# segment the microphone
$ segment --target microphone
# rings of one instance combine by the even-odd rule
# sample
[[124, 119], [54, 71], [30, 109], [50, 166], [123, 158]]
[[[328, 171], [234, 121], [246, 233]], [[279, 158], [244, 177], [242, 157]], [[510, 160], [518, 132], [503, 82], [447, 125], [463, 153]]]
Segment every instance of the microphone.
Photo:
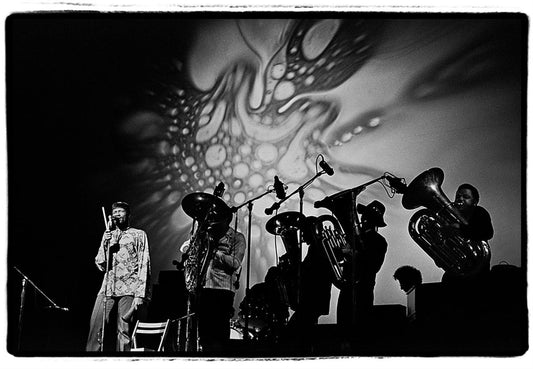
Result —
[[[289, 187], [280, 181], [278, 176], [274, 176], [274, 189], [276, 193], [276, 197], [280, 199], [280, 200], [284, 200], [286, 198], [286, 194], [285, 190]], [[276, 210], [280, 208], [280, 203], [276, 202], [269, 208], [265, 209], [265, 214], [270, 215]]]
[[214, 191], [214, 195], [218, 197], [222, 197], [225, 191], [225, 186], [223, 182], [221, 182], [215, 187]]
[[390, 187], [394, 189], [397, 193], [404, 194], [405, 194], [407, 190], [407, 185], [401, 181], [403, 180], [401, 179], [396, 177], [388, 176], [386, 175], [385, 177], [389, 183]]
[[286, 198], [286, 194], [285, 189], [288, 188], [288, 187], [279, 180], [278, 176], [274, 176], [274, 188], [276, 193], [276, 197], [279, 199], [283, 200]]
[[116, 227], [116, 218], [110, 215], [108, 217], [108, 227], [110, 231], [115, 229]]
[[334, 173], [334, 172], [333, 168], [326, 163], [324, 159], [322, 159], [322, 160], [319, 164], [321, 168], [325, 171], [328, 176], [332, 176]]
[[273, 210], [275, 210], [279, 209], [280, 205], [280, 204], [276, 202], [277, 203], [275, 203], [269, 208], [265, 209], [265, 214], [270, 215], [275, 211]]

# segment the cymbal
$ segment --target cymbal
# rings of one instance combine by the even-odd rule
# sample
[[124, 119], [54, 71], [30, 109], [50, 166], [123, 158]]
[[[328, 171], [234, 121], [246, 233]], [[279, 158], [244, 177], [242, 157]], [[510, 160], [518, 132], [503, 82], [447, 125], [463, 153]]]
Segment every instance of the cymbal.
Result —
[[290, 229], [300, 229], [302, 223], [305, 218], [300, 212], [293, 211], [289, 211], [278, 214], [267, 221], [266, 226], [266, 230], [270, 233], [276, 235], [280, 235], [284, 231]]
[[185, 213], [191, 217], [200, 221], [203, 221], [209, 211], [217, 218], [221, 219], [232, 214], [228, 205], [220, 198], [209, 193], [197, 192], [186, 195], [181, 202], [182, 207]]

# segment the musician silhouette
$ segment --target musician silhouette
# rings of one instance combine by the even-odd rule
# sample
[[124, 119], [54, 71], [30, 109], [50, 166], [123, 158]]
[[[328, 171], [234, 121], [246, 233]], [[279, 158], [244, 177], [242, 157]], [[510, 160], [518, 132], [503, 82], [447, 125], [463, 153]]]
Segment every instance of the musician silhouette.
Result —
[[313, 216], [308, 216], [303, 223], [302, 232], [303, 241], [308, 244], [308, 251], [306, 256], [302, 263], [301, 269], [299, 301], [289, 322], [289, 327], [298, 329], [311, 326], [317, 323], [320, 316], [329, 314], [329, 308], [331, 295], [332, 277], [328, 271], [329, 269], [327, 256], [319, 240], [316, 236], [315, 227], [317, 226], [318, 218]]
[[[466, 238], [476, 241], [487, 241], [493, 238], [494, 231], [490, 215], [486, 209], [478, 205], [480, 197], [477, 188], [470, 184], [464, 183], [458, 187], [455, 196], [454, 205], [459, 211], [468, 224], [449, 224], [450, 228]], [[490, 270], [490, 259], [488, 259], [481, 270], [476, 275], [462, 277], [453, 275], [452, 273], [447, 272], [443, 274], [442, 282], [449, 283], [463, 284], [464, 288], [466, 282], [478, 283], [487, 278]]]
[[[364, 322], [366, 317], [370, 314], [374, 299], [374, 289], [376, 276], [383, 264], [387, 248], [387, 243], [384, 237], [378, 233], [378, 228], [387, 226], [383, 218], [385, 211], [385, 206], [380, 202], [375, 200], [365, 206], [361, 204], [357, 204], [357, 212], [361, 214], [361, 223], [360, 238], [363, 243], [356, 248], [355, 266], [350, 263], [345, 267], [345, 271], [347, 278], [351, 278], [351, 285], [343, 288], [340, 290], [337, 308], [337, 323], [343, 325], [348, 325], [359, 322]], [[352, 297], [355, 292], [355, 299]]]

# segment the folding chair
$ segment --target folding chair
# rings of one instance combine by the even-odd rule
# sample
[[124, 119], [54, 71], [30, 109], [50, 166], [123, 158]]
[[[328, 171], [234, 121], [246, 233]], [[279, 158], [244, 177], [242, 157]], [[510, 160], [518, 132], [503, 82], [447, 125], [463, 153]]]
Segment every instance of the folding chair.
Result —
[[[170, 320], [168, 319], [164, 322], [151, 323], [138, 321], [137, 322], [134, 329], [132, 335], [133, 346], [131, 351], [164, 351], [164, 345], [167, 334], [169, 324]], [[151, 335], [154, 337], [153, 335], [160, 335], [159, 343], [157, 349], [142, 347], [138, 347], [138, 343], [137, 341], [138, 335]]]

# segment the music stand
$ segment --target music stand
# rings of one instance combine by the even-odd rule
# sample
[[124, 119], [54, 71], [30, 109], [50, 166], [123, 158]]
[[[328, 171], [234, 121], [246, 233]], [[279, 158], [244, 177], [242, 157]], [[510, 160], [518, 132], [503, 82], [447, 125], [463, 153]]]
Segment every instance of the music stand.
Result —
[[15, 266], [12, 267], [22, 276], [22, 286], [20, 304], [19, 310], [18, 327], [18, 332], [17, 351], [20, 351], [21, 344], [21, 340], [23, 324], [23, 314], [25, 303], [25, 299], [27, 282], [31, 284], [39, 293], [42, 296], [51, 304], [50, 307], [59, 310], [65, 311], [69, 312], [69, 309], [65, 307], [61, 307], [58, 305], [50, 298], [33, 282], [21, 271]]

